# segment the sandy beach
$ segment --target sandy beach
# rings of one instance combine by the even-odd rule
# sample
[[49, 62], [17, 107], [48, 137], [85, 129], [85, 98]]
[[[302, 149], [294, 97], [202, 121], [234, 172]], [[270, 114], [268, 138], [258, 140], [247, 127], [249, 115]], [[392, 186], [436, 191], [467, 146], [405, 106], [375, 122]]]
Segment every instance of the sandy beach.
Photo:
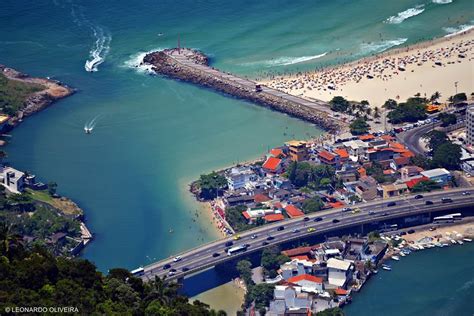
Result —
[[457, 92], [466, 92], [469, 96], [474, 90], [474, 29], [464, 33], [417, 44], [412, 46], [396, 49], [374, 56], [369, 57], [350, 63], [317, 71], [305, 72], [282, 76], [276, 76], [262, 80], [261, 83], [291, 94], [328, 101], [339, 95], [353, 101], [368, 100], [371, 105], [380, 107], [388, 98], [403, 101], [417, 93], [428, 98], [436, 91], [441, 93], [441, 101], [445, 101]]

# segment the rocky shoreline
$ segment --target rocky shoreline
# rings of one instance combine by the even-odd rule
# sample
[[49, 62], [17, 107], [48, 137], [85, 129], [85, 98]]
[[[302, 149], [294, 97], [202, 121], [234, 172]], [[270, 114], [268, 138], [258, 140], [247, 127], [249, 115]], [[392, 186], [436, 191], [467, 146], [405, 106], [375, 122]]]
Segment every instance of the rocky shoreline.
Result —
[[18, 125], [22, 120], [24, 118], [34, 114], [44, 109], [54, 102], [71, 95], [77, 91], [58, 81], [44, 78], [36, 78], [20, 72], [18, 71], [0, 64], [0, 70], [8, 79], [33, 84], [37, 84], [45, 87], [45, 89], [34, 93], [25, 100], [24, 108], [18, 111], [15, 116], [11, 117], [9, 121], [10, 129]]
[[[240, 84], [234, 81], [227, 79], [223, 76], [219, 76], [188, 65], [181, 62], [170, 56], [179, 54], [180, 57], [184, 57], [195, 64], [209, 66], [209, 58], [204, 54], [196, 50], [188, 49], [165, 49], [167, 50], [153, 52], [146, 55], [143, 60], [142, 64], [151, 65], [153, 70], [157, 73], [173, 78], [196, 84], [203, 87], [211, 88], [238, 98], [245, 99], [269, 108], [315, 124], [329, 132], [333, 133], [344, 128], [339, 120], [329, 117], [327, 113], [313, 108], [307, 107], [287, 99], [264, 92], [257, 92], [255, 88]], [[217, 70], [211, 66], [210, 69]], [[223, 75], [227, 74], [222, 72]]]

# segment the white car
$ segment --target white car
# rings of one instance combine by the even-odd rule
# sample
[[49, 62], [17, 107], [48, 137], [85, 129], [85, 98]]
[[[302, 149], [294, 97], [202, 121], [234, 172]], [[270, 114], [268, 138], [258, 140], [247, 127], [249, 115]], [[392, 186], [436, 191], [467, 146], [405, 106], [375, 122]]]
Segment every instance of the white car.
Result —
[[183, 259], [179, 256], [176, 257], [172, 260], [175, 262], [177, 262]]

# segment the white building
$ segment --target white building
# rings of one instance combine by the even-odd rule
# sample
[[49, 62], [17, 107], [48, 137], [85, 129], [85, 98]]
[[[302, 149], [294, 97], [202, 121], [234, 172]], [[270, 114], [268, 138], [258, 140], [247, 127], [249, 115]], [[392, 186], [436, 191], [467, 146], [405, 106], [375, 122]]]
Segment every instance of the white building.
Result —
[[307, 274], [302, 274], [304, 275], [300, 275], [292, 277], [287, 280], [287, 282], [301, 286], [302, 291], [304, 292], [315, 293], [319, 293], [323, 292], [323, 279], [319, 277], [314, 276]]
[[24, 189], [24, 182], [25, 174], [22, 172], [10, 167], [2, 167], [0, 170], [0, 180], [2, 185], [8, 190], [13, 193], [21, 193]]
[[466, 141], [468, 145], [474, 145], [474, 105], [471, 105], [467, 108], [466, 113]]
[[351, 160], [355, 161], [367, 158], [367, 151], [369, 147], [369, 145], [363, 141], [358, 139], [357, 140], [347, 141], [348, 142], [343, 142], [343, 144], [350, 156]]
[[234, 167], [226, 177], [229, 189], [232, 190], [237, 190], [241, 188], [243, 188], [249, 183], [256, 180], [258, 178], [257, 177], [250, 167]]
[[327, 262], [328, 272], [328, 283], [335, 286], [340, 287], [344, 287], [347, 283], [347, 282], [351, 280], [352, 276], [352, 270], [353, 264], [349, 261], [336, 259], [331, 257]]

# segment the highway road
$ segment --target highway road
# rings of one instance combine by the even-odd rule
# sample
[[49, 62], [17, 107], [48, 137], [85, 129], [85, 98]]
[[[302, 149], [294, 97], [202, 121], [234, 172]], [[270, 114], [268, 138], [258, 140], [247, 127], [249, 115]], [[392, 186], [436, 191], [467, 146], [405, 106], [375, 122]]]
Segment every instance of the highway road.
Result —
[[[307, 220], [301, 217], [263, 226], [240, 233], [240, 240], [235, 240], [231, 237], [214, 241], [178, 254], [182, 258], [175, 262], [174, 256], [144, 267], [144, 273], [140, 276], [146, 281], [157, 276], [162, 277], [166, 276], [169, 281], [193, 273], [195, 273], [224, 262], [262, 249], [271, 245], [275, 245], [311, 236], [354, 226], [406, 216], [418, 214], [452, 209], [454, 211], [462, 207], [474, 206], [474, 188], [462, 188], [445, 191], [440, 191], [423, 194], [423, 198], [417, 199], [412, 196], [406, 196], [355, 205], [352, 209], [358, 208], [362, 211], [357, 213], [347, 212], [342, 212], [340, 208], [309, 214]], [[228, 242], [233, 242], [233, 246], [247, 244], [248, 247], [246, 251], [227, 256]], [[452, 203], [442, 203], [440, 198], [452, 198]], [[396, 202], [394, 206], [388, 206], [388, 202]], [[425, 201], [430, 201], [434, 204], [427, 205]], [[311, 227], [315, 231], [308, 231]], [[284, 227], [283, 231], [278, 229]], [[471, 193], [466, 196], [466, 192]]]

